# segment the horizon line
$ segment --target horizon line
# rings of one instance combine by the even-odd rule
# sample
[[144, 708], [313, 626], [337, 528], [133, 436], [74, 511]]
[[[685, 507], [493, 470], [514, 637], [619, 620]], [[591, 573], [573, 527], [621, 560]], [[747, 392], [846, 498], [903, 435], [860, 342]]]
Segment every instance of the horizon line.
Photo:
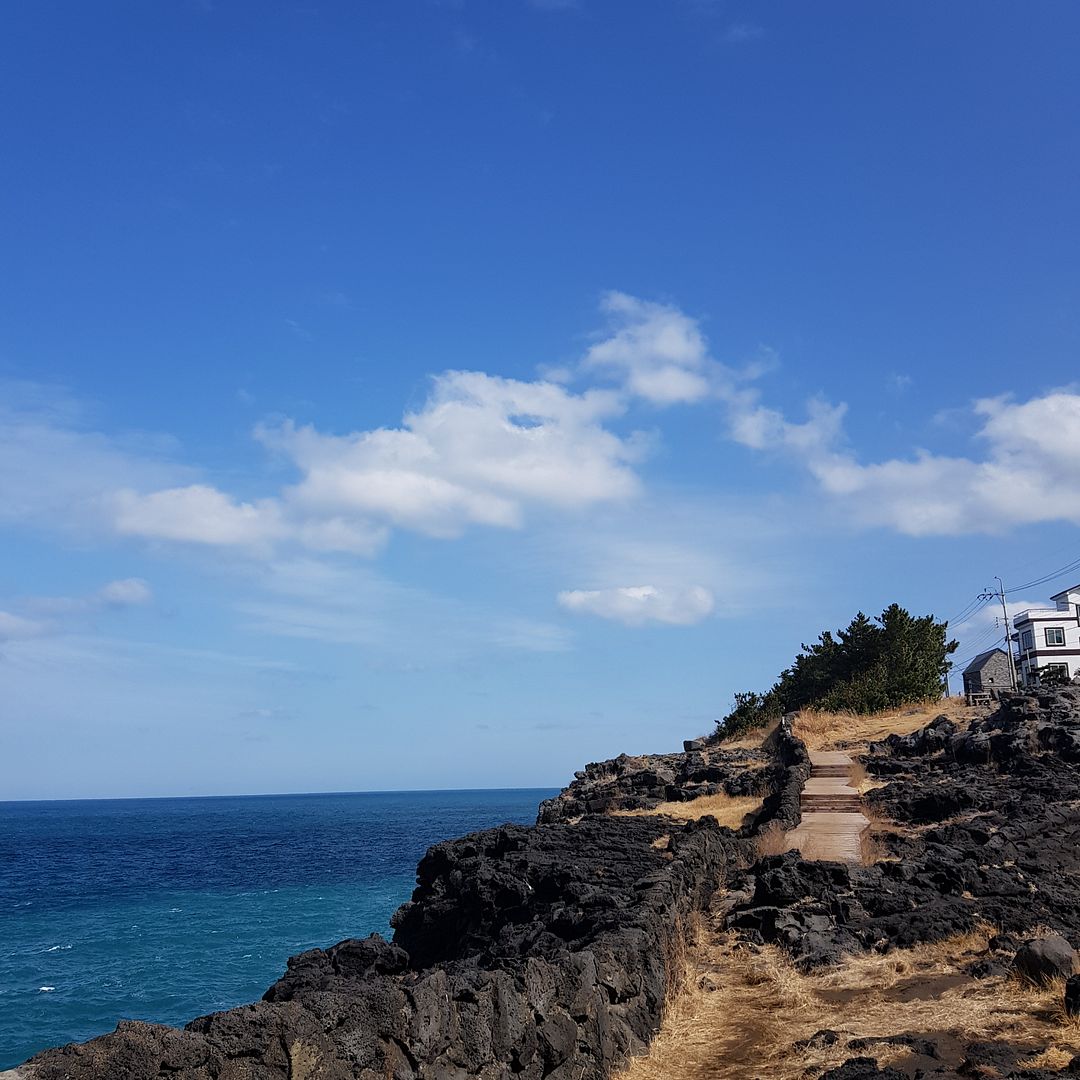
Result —
[[33, 803], [105, 802], [218, 799], [271, 798], [294, 798], [336, 795], [383, 795], [394, 794], [409, 795], [481, 792], [522, 792], [562, 790], [562, 786], [554, 785], [502, 787], [426, 788], [418, 789], [373, 789], [357, 791], [314, 791], [235, 793], [191, 795], [153, 795], [32, 798], [0, 799], [0, 806]]

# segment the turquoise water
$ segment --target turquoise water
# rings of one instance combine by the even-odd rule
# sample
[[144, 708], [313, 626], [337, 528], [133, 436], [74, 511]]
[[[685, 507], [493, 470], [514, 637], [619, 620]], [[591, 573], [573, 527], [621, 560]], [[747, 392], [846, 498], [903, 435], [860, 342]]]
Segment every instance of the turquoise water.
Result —
[[412, 892], [416, 863], [431, 843], [509, 821], [531, 823], [547, 790], [486, 790], [0, 804], [0, 1070], [18, 1063], [41, 1048], [100, 1035], [128, 1017], [181, 1025], [194, 1016], [255, 1000], [284, 970], [287, 957], [302, 950], [377, 931], [389, 936], [388, 917]]

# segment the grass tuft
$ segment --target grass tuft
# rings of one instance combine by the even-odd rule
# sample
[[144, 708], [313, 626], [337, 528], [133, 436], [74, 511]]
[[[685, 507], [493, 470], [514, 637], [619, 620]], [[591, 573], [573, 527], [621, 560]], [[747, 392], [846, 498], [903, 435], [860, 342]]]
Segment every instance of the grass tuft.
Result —
[[763, 799], [752, 796], [730, 796], [718, 794], [701, 797], [687, 802], [664, 802], [652, 809], [616, 810], [610, 812], [611, 816], [631, 817], [652, 816], [664, 816], [679, 821], [697, 820], [707, 815], [715, 817], [720, 825], [739, 829], [747, 816], [759, 812], [763, 803]]

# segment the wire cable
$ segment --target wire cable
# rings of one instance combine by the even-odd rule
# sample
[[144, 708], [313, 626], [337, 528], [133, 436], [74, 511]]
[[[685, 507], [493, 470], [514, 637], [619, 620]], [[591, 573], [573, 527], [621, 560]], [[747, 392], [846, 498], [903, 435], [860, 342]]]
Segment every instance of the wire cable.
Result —
[[965, 655], [960, 659], [953, 661], [953, 665], [957, 668], [965, 666], [983, 652], [991, 642], [1004, 636], [1000, 624], [1000, 620], [997, 620], [995, 625], [989, 628], [976, 637], [965, 643]]
[[979, 601], [976, 607], [962, 616], [948, 622], [949, 629], [952, 630], [967, 623], [981, 613], [997, 597], [980, 597]]
[[1004, 592], [1009, 595], [1044, 584], [1070, 573], [1080, 571], [1080, 557], [1060, 568], [1040, 577], [1016, 586], [1011, 587]]

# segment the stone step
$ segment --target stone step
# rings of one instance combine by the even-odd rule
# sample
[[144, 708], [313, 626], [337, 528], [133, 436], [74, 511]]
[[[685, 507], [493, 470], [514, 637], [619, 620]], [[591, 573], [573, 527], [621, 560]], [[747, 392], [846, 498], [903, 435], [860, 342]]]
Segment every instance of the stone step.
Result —
[[859, 793], [850, 785], [853, 763], [849, 755], [833, 751], [810, 751], [812, 770], [800, 798], [801, 824], [787, 835], [788, 847], [799, 847], [805, 858], [841, 860], [856, 863], [861, 862], [863, 835], [870, 823], [862, 812], [863, 804]]
[[845, 796], [858, 794], [858, 790], [846, 782], [841, 783], [832, 778], [810, 778], [804, 786], [803, 790], [805, 793], [839, 795]]
[[858, 813], [862, 808], [862, 801], [857, 794], [854, 798], [844, 795], [804, 795], [799, 801], [799, 806], [806, 810], [843, 810]]

